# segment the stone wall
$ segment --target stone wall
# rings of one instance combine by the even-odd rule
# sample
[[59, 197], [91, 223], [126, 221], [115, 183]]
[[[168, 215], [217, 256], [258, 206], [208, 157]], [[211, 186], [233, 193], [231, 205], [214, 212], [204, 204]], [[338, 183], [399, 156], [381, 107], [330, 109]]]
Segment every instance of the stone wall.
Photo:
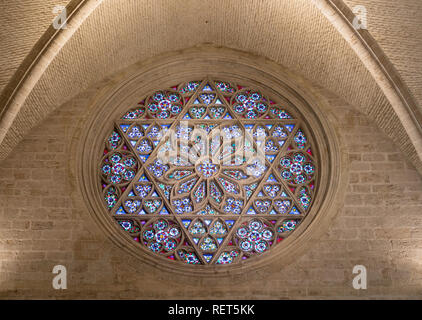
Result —
[[[0, 298], [61, 298], [82, 299], [91, 298], [184, 299], [203, 298], [226, 299], [230, 298], [257, 299], [360, 298], [422, 298], [422, 179], [413, 167], [405, 161], [398, 149], [372, 122], [336, 97], [320, 89], [320, 93], [326, 96], [337, 123], [333, 124], [342, 138], [349, 161], [349, 183], [343, 207], [322, 237], [303, 255], [285, 268], [269, 267], [256, 272], [249, 272], [223, 279], [194, 279], [163, 272], [142, 262], [116, 246], [103, 232], [90, 216], [80, 194], [73, 169], [76, 156], [69, 154], [79, 124], [87, 112], [86, 108], [100, 86], [96, 86], [59, 108], [29, 134], [0, 166]], [[368, 289], [359, 291], [352, 288], [352, 268], [359, 263], [368, 268]], [[58, 264], [66, 265], [68, 272], [68, 289], [59, 291], [52, 288], [52, 268]]]

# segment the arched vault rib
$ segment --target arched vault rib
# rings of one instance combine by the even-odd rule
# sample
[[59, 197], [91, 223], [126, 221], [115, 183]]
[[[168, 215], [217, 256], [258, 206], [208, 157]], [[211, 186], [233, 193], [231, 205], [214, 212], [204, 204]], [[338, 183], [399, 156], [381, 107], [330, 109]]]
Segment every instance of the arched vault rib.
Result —
[[14, 124], [16, 117], [21, 110], [27, 98], [50, 64], [55, 58], [59, 52], [80, 26], [103, 0], [71, 0], [66, 7], [67, 13], [66, 28], [60, 29], [56, 29], [51, 25], [39, 40], [31, 51], [24, 60], [0, 96], [0, 159], [4, 159], [13, 147], [19, 140], [7, 144], [7, 134], [9, 130]]
[[[398, 73], [367, 30], [363, 29], [357, 30], [352, 25], [355, 16], [342, 0], [316, 0], [315, 3], [321, 11], [346, 40], [365, 66], [369, 71], [387, 98], [406, 131], [409, 138], [414, 146], [417, 157], [413, 162], [421, 162], [422, 156], [422, 115], [421, 110], [416, 101], [412, 96], [409, 90], [399, 77]], [[387, 130], [386, 126], [391, 125], [387, 122], [380, 125], [382, 129]], [[417, 164], [418, 169], [421, 173], [420, 163]], [[400, 143], [399, 140], [394, 142]]]
[[[247, 41], [236, 43], [233, 37], [224, 38], [216, 25], [208, 24], [209, 36], [199, 37], [199, 43], [210, 42], [266, 56], [281, 64], [288, 66], [316, 83], [320, 82], [370, 116], [397, 144], [418, 170], [422, 173], [422, 135], [420, 129], [420, 111], [395, 70], [390, 65], [375, 43], [368, 44], [369, 34], [354, 31], [350, 26], [350, 11], [341, 0], [316, 0], [312, 2], [300, 0], [293, 3], [286, 1], [268, 1], [265, 6], [252, 1], [248, 10], [256, 13], [255, 22], [264, 24], [276, 14], [283, 13], [284, 27], [298, 24], [295, 28], [309, 22], [309, 17], [316, 18], [315, 6], [327, 17], [333, 28], [346, 40], [362, 63], [358, 68], [369, 71], [380, 92], [362, 90], [362, 86], [354, 86], [347, 74], [331, 66], [319, 66], [319, 70], [308, 66], [302, 66], [300, 59], [296, 61], [292, 54], [300, 55], [300, 46], [304, 39], [309, 42], [304, 45], [313, 46], [312, 40], [306, 32], [292, 38], [280, 36], [279, 40], [255, 50], [257, 46], [252, 37], [248, 35], [249, 30], [241, 26], [240, 22], [243, 18], [233, 13], [233, 23], [225, 19], [222, 27], [232, 31], [240, 32], [239, 37], [245, 36]], [[116, 19], [120, 28], [131, 31], [133, 36], [144, 30], [128, 29], [131, 22], [124, 19], [119, 15], [146, 8], [148, 14], [144, 16], [151, 18], [153, 13], [162, 12], [166, 13], [167, 21], [163, 30], [170, 34], [173, 23], [188, 24], [188, 17], [175, 21], [170, 11], [178, 8], [165, 8], [171, 5], [158, 1], [141, 3], [132, 1], [125, 2], [124, 6], [115, 1], [89, 0], [74, 0], [68, 4], [68, 29], [55, 31], [51, 26], [24, 62], [4, 92], [0, 101], [2, 108], [0, 123], [0, 159], [4, 159], [30, 128], [40, 121], [50, 112], [70, 98], [108, 75], [98, 72], [98, 78], [85, 75], [79, 79], [59, 79], [64, 58], [75, 55], [77, 60], [73, 62], [72, 69], [83, 68], [85, 64], [81, 60], [93, 58], [92, 52], [85, 52], [83, 47], [89, 37], [113, 37], [99, 31], [100, 23], [114, 25], [112, 19]], [[237, 11], [226, 1], [217, 1], [212, 4], [198, 3], [198, 6], [209, 6], [210, 17], [217, 19], [210, 9], [220, 7], [226, 11]], [[117, 65], [123, 61], [113, 50], [115, 67], [109, 69], [111, 73], [128, 65]], [[150, 37], [160, 36], [153, 32], [155, 20], [151, 19], [144, 24], [144, 28], [150, 28]], [[276, 55], [287, 42], [293, 41], [288, 45], [297, 49], [288, 53]], [[320, 70], [331, 73], [332, 83], [321, 81]], [[158, 54], [172, 49], [165, 46], [157, 49], [152, 46], [151, 54]], [[127, 63], [132, 63], [149, 57], [133, 57], [129, 49]], [[320, 36], [323, 43], [325, 37], [336, 37], [336, 35], [315, 31], [315, 36]], [[179, 42], [187, 47], [197, 44], [183, 38]], [[327, 28], [322, 18], [313, 28]], [[278, 23], [281, 17], [276, 16], [270, 23]], [[366, 99], [352, 97], [363, 95], [371, 96]], [[74, 52], [75, 44], [79, 44], [79, 52]], [[333, 61], [333, 57], [329, 56], [325, 61]], [[200, 13], [200, 8], [196, 7], [194, 11]], [[56, 91], [64, 90], [56, 95], [52, 94]], [[337, 44], [333, 39], [332, 46]], [[189, 8], [185, 12], [192, 13]], [[128, 36], [127, 41], [133, 40]]]

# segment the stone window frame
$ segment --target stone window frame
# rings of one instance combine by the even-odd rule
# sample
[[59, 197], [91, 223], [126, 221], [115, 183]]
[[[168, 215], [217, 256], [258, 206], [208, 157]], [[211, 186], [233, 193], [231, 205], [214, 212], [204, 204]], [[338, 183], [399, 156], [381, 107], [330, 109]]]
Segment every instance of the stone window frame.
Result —
[[[118, 80], [109, 84], [106, 89], [99, 93], [90, 107], [86, 120], [81, 126], [81, 138], [82, 143], [78, 144], [79, 185], [90, 213], [101, 227], [117, 245], [143, 261], [165, 271], [188, 273], [199, 277], [207, 275], [235, 274], [247, 270], [253, 270], [278, 261], [280, 265], [287, 264], [304, 252], [324, 230], [340, 205], [345, 189], [345, 179], [340, 178], [347, 173], [344, 157], [340, 150], [338, 136], [320, 108], [326, 102], [320, 97], [315, 95], [315, 91], [302, 83], [300, 78], [275, 64], [264, 60], [258, 60], [247, 54], [235, 52], [214, 52], [220, 50], [193, 50], [193, 52], [177, 53], [163, 57], [156, 58], [118, 76]], [[242, 263], [225, 265], [191, 265], [175, 263], [146, 250], [140, 250], [139, 245], [129, 236], [120, 231], [118, 226], [109, 216], [109, 212], [105, 209], [101, 192], [98, 188], [98, 163], [104, 141], [113, 128], [113, 121], [138, 102], [140, 97], [146, 96], [150, 93], [180, 83], [195, 79], [207, 78], [220, 79], [249, 85], [260, 90], [265, 94], [289, 104], [289, 108], [302, 116], [307, 128], [312, 128], [312, 137], [319, 150], [319, 170], [318, 193], [304, 221], [299, 225], [294, 233], [268, 252]], [[188, 70], [185, 63], [189, 63]]]

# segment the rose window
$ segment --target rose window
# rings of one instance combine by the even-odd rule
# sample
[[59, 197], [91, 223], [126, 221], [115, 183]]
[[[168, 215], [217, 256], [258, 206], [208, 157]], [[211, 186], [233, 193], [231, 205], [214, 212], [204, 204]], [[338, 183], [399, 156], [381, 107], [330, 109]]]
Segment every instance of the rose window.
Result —
[[297, 111], [267, 95], [261, 90], [236, 83], [207, 79], [188, 82], [153, 92], [131, 108], [118, 119], [106, 140], [99, 171], [104, 204], [118, 227], [137, 243], [140, 249], [178, 263], [197, 265], [224, 265], [244, 262], [269, 252], [298, 228], [311, 209], [317, 186], [318, 167], [313, 139]]

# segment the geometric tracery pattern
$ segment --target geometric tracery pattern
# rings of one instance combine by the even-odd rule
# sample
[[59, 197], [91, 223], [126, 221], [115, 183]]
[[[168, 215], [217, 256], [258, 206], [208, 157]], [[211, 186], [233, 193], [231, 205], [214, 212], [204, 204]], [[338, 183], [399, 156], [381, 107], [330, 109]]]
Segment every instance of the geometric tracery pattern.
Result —
[[318, 173], [315, 155], [316, 150], [304, 122], [286, 106], [281, 105], [258, 90], [232, 82], [226, 82], [208, 78], [181, 84], [152, 93], [130, 109], [117, 120], [113, 130], [106, 140], [99, 171], [105, 206], [121, 228], [148, 250], [166, 258], [188, 264], [215, 264], [219, 265], [238, 263], [268, 251], [292, 233], [306, 216], [312, 205], [316, 189], [316, 178]]

